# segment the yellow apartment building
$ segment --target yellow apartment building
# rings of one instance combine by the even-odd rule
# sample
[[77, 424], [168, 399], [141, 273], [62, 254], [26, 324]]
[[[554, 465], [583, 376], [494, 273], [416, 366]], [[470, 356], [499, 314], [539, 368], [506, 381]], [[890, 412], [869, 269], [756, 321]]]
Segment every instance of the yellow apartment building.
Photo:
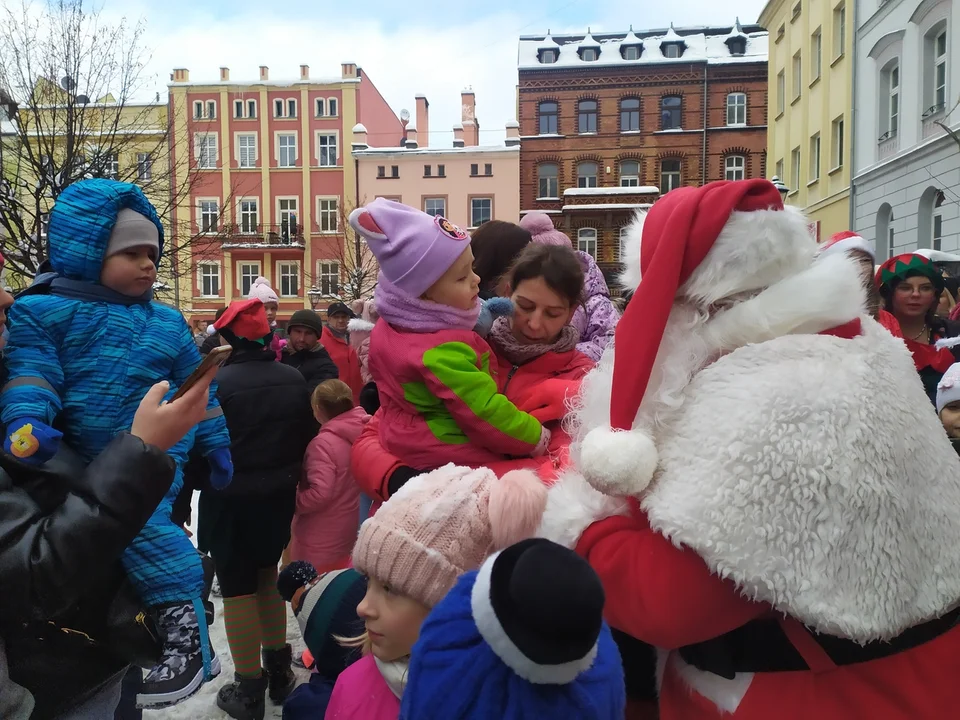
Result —
[[769, 31], [767, 168], [770, 175], [777, 175], [789, 188], [787, 203], [805, 209], [820, 241], [835, 233], [849, 228], [850, 164], [852, 105], [853, 20], [854, 0], [769, 0], [760, 15], [759, 23]]

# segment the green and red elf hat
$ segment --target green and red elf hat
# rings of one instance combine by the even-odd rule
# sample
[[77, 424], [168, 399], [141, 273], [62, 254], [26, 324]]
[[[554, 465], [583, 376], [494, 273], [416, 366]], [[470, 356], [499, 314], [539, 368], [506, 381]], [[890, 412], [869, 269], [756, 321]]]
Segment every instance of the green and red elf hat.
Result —
[[889, 259], [881, 265], [875, 276], [875, 284], [881, 292], [910, 277], [919, 276], [926, 277], [932, 281], [939, 297], [945, 286], [944, 279], [940, 271], [936, 268], [931, 260], [919, 254], [908, 253], [899, 255]]

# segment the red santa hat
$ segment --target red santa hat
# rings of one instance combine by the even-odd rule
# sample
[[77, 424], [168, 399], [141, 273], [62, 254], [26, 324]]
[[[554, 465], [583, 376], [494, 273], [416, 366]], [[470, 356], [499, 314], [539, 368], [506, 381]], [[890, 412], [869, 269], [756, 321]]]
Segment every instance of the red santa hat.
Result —
[[783, 202], [775, 186], [767, 180], [754, 179], [743, 181], [710, 183], [699, 188], [687, 187], [672, 191], [653, 204], [643, 223], [640, 250], [640, 272], [642, 280], [617, 326], [610, 411], [610, 427], [593, 428], [583, 439], [580, 450], [580, 468], [587, 480], [598, 490], [609, 495], [631, 495], [642, 491], [653, 477], [658, 461], [656, 448], [651, 438], [641, 430], [633, 431], [633, 424], [646, 391], [669, 316], [678, 292], [701, 265], [734, 212], [783, 211]]
[[855, 250], [861, 251], [867, 254], [872, 258], [875, 258], [875, 251], [872, 243], [871, 243], [858, 234], [852, 231], [844, 231], [833, 234], [830, 239], [821, 245], [818, 251], [818, 257], [823, 257], [835, 253], [842, 253]]
[[263, 302], [258, 298], [252, 298], [242, 301], [234, 301], [214, 324], [214, 328], [218, 331], [227, 330], [236, 337], [256, 342], [260, 341], [271, 332]]

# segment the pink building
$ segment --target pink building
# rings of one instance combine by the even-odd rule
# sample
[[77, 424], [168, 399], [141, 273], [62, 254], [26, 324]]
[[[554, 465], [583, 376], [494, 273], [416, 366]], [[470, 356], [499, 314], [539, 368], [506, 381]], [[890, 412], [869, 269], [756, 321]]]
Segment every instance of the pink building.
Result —
[[464, 228], [474, 228], [492, 219], [518, 222], [520, 215], [519, 192], [519, 124], [507, 123], [505, 144], [492, 146], [479, 146], [479, 124], [475, 115], [475, 97], [473, 91], [463, 91], [462, 96], [462, 121], [454, 127], [453, 147], [430, 147], [429, 142], [429, 104], [425, 96], [416, 96], [416, 125], [408, 122], [403, 147], [372, 147], [372, 134], [366, 123], [353, 127], [353, 156], [357, 165], [358, 194], [361, 204], [383, 196], [437, 215], [441, 215]]

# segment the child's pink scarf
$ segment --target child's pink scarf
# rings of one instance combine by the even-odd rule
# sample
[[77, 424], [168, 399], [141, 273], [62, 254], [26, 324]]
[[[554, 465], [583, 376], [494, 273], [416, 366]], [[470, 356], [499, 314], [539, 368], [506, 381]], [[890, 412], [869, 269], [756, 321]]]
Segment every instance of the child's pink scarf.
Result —
[[418, 332], [434, 332], [451, 329], [472, 330], [476, 324], [481, 308], [481, 302], [478, 297], [470, 310], [461, 310], [419, 298], [413, 297], [394, 285], [380, 271], [375, 292], [375, 305], [381, 317], [394, 328]]

